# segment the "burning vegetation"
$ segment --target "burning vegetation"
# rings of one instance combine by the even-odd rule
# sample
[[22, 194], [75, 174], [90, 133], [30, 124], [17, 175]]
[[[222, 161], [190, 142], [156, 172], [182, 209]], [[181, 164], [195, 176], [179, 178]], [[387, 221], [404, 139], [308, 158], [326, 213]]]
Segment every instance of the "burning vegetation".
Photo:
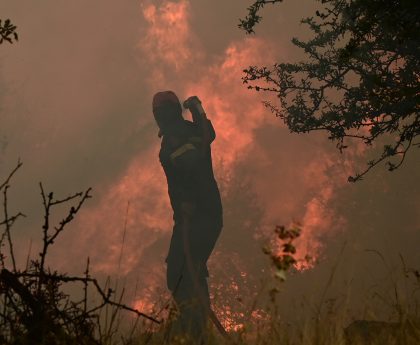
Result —
[[[347, 290], [336, 297], [327, 297], [327, 292], [336, 275], [338, 265], [334, 266], [319, 300], [304, 303], [303, 312], [298, 307], [293, 310], [294, 315], [284, 313], [285, 300], [283, 287], [304, 271], [316, 269], [322, 246], [322, 236], [334, 232], [342, 225], [340, 217], [330, 205], [343, 185], [342, 177], [355, 169], [350, 160], [343, 159], [339, 168], [336, 157], [315, 147], [307, 151], [298, 145], [295, 151], [279, 149], [282, 159], [275, 162], [269, 157], [268, 146], [290, 146], [290, 142], [258, 140], [256, 133], [269, 124], [284, 133], [285, 127], [264, 118], [258, 95], [247, 93], [236, 80], [246, 66], [266, 64], [277, 54], [270, 43], [257, 37], [231, 42], [217, 59], [209, 63], [190, 24], [190, 1], [164, 1], [159, 5], [147, 1], [142, 8], [143, 19], [147, 25], [139, 45], [143, 62], [150, 67], [147, 83], [151, 90], [171, 84], [179, 86], [183, 94], [200, 94], [206, 100], [220, 134], [215, 149], [215, 164], [226, 194], [242, 195], [235, 199], [236, 206], [228, 205], [229, 214], [227, 228], [241, 229], [224, 238], [227, 248], [217, 249], [211, 259], [215, 274], [210, 276], [210, 289], [212, 306], [224, 329], [209, 323], [208, 344], [283, 344], [288, 345], [355, 344], [420, 344], [420, 316], [418, 312], [420, 280], [419, 268], [407, 267], [402, 259], [402, 269], [396, 272], [390, 269], [389, 276], [399, 275], [401, 280], [393, 279], [390, 291], [367, 291], [363, 309], [355, 319]], [[149, 145], [143, 152], [137, 152], [122, 175], [103, 193], [99, 202], [86, 213], [79, 212], [91, 197], [91, 189], [60, 198], [40, 187], [44, 218], [40, 233], [41, 249], [35, 259], [28, 254], [25, 267], [19, 267], [15, 255], [22, 252], [13, 241], [16, 224], [24, 214], [10, 212], [8, 198], [11, 180], [21, 166], [20, 161], [0, 186], [2, 205], [0, 251], [0, 344], [97, 344], [101, 345], [134, 344], [188, 344], [188, 339], [171, 337], [171, 323], [177, 316], [177, 311], [167, 291], [163, 287], [162, 259], [150, 253], [164, 242], [168, 227], [166, 192], [154, 165], [146, 163], [155, 159], [155, 146]], [[86, 268], [80, 276], [65, 274], [48, 265], [52, 246], [66, 235], [66, 230], [76, 217], [82, 238], [68, 241], [70, 255], [76, 261], [86, 261]], [[278, 226], [272, 231], [272, 224], [277, 224], [277, 217], [285, 218], [303, 206], [302, 225], [296, 223], [288, 227]], [[245, 164], [252, 162], [251, 174], [258, 176], [251, 186], [235, 185], [242, 176], [238, 173]], [[17, 40], [16, 27], [8, 21], [0, 22], [1, 34], [5, 41]], [[94, 239], [95, 245], [90, 259], [82, 256]], [[117, 230], [121, 221], [121, 214], [126, 214], [123, 237]], [[97, 274], [117, 275], [117, 280], [96, 278]], [[232, 250], [239, 234], [241, 238], [241, 251]], [[250, 190], [258, 191], [258, 195], [250, 195], [246, 209], [243, 204]], [[379, 116], [374, 125], [387, 125], [386, 118]], [[354, 159], [364, 149], [360, 147], [349, 152]], [[384, 157], [402, 153], [388, 148]], [[132, 229], [137, 231], [137, 241], [129, 236]], [[63, 208], [67, 208], [62, 218], [56, 214]], [[132, 282], [132, 274], [138, 274], [134, 288]], [[295, 162], [292, 168], [282, 163], [291, 161]], [[148, 263], [146, 271], [140, 264], [144, 260]], [[271, 183], [281, 175], [282, 183]], [[373, 126], [366, 128], [365, 135], [371, 133]], [[63, 258], [59, 256], [53, 265], [58, 265]], [[172, 65], [176, 73], [166, 73]], [[363, 128], [371, 125], [362, 120]], [[272, 265], [267, 270], [262, 262]], [[128, 283], [120, 280], [129, 276]], [[375, 87], [382, 85], [374, 79]], [[374, 303], [385, 307], [376, 309]], [[396, 88], [387, 88], [392, 94]], [[200, 77], [188, 79], [192, 75]]]
[[[12, 238], [14, 223], [25, 215], [19, 212], [12, 215], [8, 207], [8, 192], [11, 180], [23, 163], [19, 162], [0, 187], [3, 197], [3, 217], [0, 224], [4, 228], [1, 239], [0, 308], [0, 344], [126, 344], [189, 344], [188, 339], [171, 337], [171, 323], [178, 313], [172, 301], [164, 296], [153, 305], [143, 302], [140, 295], [136, 303], [125, 297], [123, 288], [107, 279], [104, 285], [91, 275], [88, 258], [85, 273], [81, 276], [71, 276], [58, 272], [46, 264], [47, 252], [65, 228], [77, 215], [82, 206], [91, 196], [91, 189], [59, 199], [52, 193], [47, 193], [41, 183], [40, 188], [44, 213], [44, 222], [42, 228], [42, 249], [37, 259], [28, 258], [24, 269], [17, 268]], [[298, 324], [293, 324], [279, 314], [279, 299], [282, 283], [286, 282], [286, 273], [299, 270], [295, 244], [303, 230], [298, 223], [288, 228], [280, 226], [275, 228], [276, 239], [262, 249], [272, 263], [272, 279], [255, 287], [248, 283], [248, 273], [244, 270], [239, 272], [238, 276], [223, 277], [223, 284], [212, 283], [212, 302], [225, 330], [209, 325], [208, 344], [386, 344], [417, 344], [420, 338], [419, 317], [417, 309], [412, 306], [418, 302], [416, 291], [405, 302], [403, 296], [396, 294], [394, 306], [397, 317], [393, 322], [357, 320], [350, 323], [340, 300], [322, 300], [315, 313]], [[402, 258], [404, 278], [418, 289], [420, 285], [420, 274], [418, 270], [406, 267]], [[51, 215], [56, 205], [71, 205], [63, 218], [54, 227]], [[82, 298], [78, 300], [71, 294], [64, 292], [68, 284], [79, 284]]]

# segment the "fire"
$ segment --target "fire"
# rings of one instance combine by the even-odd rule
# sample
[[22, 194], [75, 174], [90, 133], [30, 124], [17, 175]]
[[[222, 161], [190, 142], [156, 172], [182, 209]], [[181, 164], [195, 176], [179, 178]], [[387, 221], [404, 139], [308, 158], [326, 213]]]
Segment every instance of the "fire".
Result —
[[191, 39], [190, 30], [188, 23], [189, 15], [189, 5], [188, 1], [174, 2], [168, 1], [164, 1], [158, 9], [156, 5], [152, 4], [143, 7], [143, 16], [149, 25], [145, 36], [140, 45], [142, 50], [147, 51], [148, 57], [152, 60], [161, 60], [165, 65], [173, 67], [178, 71], [185, 67], [186, 63], [194, 57], [194, 53], [189, 48]]
[[222, 63], [205, 68], [200, 74], [201, 78], [190, 82], [186, 88], [185, 94], [196, 94], [200, 96], [206, 109], [208, 115], [211, 119], [217, 132], [217, 139], [214, 144], [214, 163], [216, 171], [225, 175], [225, 178], [231, 178], [236, 165], [248, 157], [252, 148], [256, 146], [254, 131], [271, 120], [264, 114], [264, 109], [259, 95], [253, 93], [241, 86], [240, 79], [242, 71], [248, 64], [253, 63], [257, 64], [266, 62], [260, 55], [264, 51], [269, 60], [275, 58], [270, 56], [270, 47], [261, 40], [248, 38], [243, 41], [231, 44], [226, 50]]
[[[242, 295], [255, 299], [260, 271], [253, 267], [254, 257], [261, 255], [256, 240], [272, 235], [274, 225], [289, 222], [293, 217], [302, 221], [303, 233], [297, 244], [299, 259], [308, 255], [315, 259], [321, 255], [323, 247], [321, 237], [336, 233], [345, 221], [330, 207], [337, 193], [346, 183], [349, 163], [345, 161], [338, 165], [335, 153], [319, 152], [319, 144], [309, 145], [288, 135], [288, 130], [263, 107], [261, 100], [270, 98], [246, 89], [241, 82], [242, 70], [250, 65], [270, 65], [280, 53], [274, 48], [275, 44], [259, 38], [246, 38], [230, 44], [216, 61], [208, 64], [204, 50], [189, 24], [191, 6], [186, 1], [163, 1], [160, 6], [150, 4], [143, 6], [141, 14], [147, 25], [139, 45], [139, 56], [150, 65], [150, 76], [147, 80], [151, 96], [158, 90], [173, 89], [182, 100], [194, 94], [199, 96], [216, 130], [216, 140], [213, 145], [214, 169], [219, 181], [223, 181], [223, 198], [227, 201], [241, 202], [245, 191], [233, 192], [231, 187], [244, 176], [243, 167], [247, 167], [251, 182], [247, 191], [254, 193], [251, 201], [262, 214], [253, 220], [259, 224], [253, 227], [243, 214], [237, 217], [245, 220], [235, 228], [225, 228], [224, 233], [234, 232], [239, 241], [248, 241], [254, 245], [252, 253], [241, 252], [241, 246], [225, 245], [215, 251], [210, 264], [212, 298], [216, 312], [229, 330], [240, 330], [250, 317], [256, 319], [267, 317], [261, 309], [249, 310], [249, 306], [238, 300]], [[164, 261], [170, 238], [172, 221], [165, 177], [158, 161], [159, 142], [156, 136], [156, 141], [135, 156], [127, 168], [106, 191], [96, 205], [83, 214], [79, 221], [80, 237], [69, 246], [75, 256], [90, 255], [93, 270], [107, 274], [116, 274], [127, 277], [142, 276], [141, 282], [132, 304], [143, 311], [153, 311], [161, 293], [166, 287]], [[152, 115], [141, 123], [145, 126], [154, 125]], [[297, 269], [308, 269], [312, 264], [302, 265]], [[225, 215], [232, 210], [225, 207]]]

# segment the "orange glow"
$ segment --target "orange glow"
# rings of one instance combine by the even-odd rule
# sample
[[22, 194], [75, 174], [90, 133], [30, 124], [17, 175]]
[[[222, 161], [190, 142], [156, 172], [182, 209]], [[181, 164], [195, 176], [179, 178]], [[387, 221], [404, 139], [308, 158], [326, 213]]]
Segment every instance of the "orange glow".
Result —
[[[160, 6], [149, 4], [142, 7], [142, 16], [148, 25], [139, 45], [140, 56], [150, 65], [150, 75], [147, 81], [150, 91], [150, 100], [155, 91], [173, 89], [182, 100], [191, 95], [198, 95], [216, 130], [217, 138], [213, 145], [213, 163], [217, 178], [224, 181], [224, 197], [227, 197], [231, 183], [241, 176], [240, 166], [249, 166], [253, 177], [251, 185], [263, 213], [258, 228], [252, 230], [254, 239], [271, 237], [275, 224], [286, 224], [296, 217], [302, 223], [303, 231], [297, 243], [298, 260], [308, 255], [315, 259], [321, 255], [323, 248], [321, 237], [336, 234], [346, 221], [334, 212], [331, 205], [337, 193], [346, 183], [351, 164], [347, 161], [338, 162], [335, 153], [320, 152], [319, 147], [293, 142], [283, 124], [264, 108], [261, 101], [272, 96], [247, 90], [241, 81], [242, 70], [250, 65], [270, 65], [279, 54], [274, 44], [259, 38], [245, 38], [229, 44], [224, 53], [211, 63], [205, 61], [205, 51], [193, 34], [189, 22], [191, 8], [188, 1], [164, 1]], [[120, 276], [141, 276], [138, 292], [132, 303], [136, 308], [151, 312], [166, 288], [164, 262], [172, 228], [172, 214], [167, 193], [166, 179], [158, 161], [159, 141], [156, 135], [156, 141], [134, 157], [124, 173], [116, 179], [95, 206], [80, 216], [79, 228], [84, 230], [71, 250], [78, 255], [90, 255], [93, 271]], [[257, 253], [216, 252], [212, 256], [210, 265], [212, 298], [215, 310], [228, 330], [240, 330], [250, 316], [255, 319], [266, 317], [261, 309], [249, 311], [246, 305], [236, 302], [242, 296], [256, 298], [259, 272], [249, 272], [254, 255], [262, 255], [261, 251]], [[257, 137], [257, 131], [269, 128], [279, 131], [274, 144], [264, 143], [265, 138]], [[307, 263], [302, 262], [296, 267], [301, 270], [311, 268], [315, 261]], [[128, 202], [129, 205], [123, 250], [124, 221]], [[226, 262], [232, 263], [226, 273]], [[153, 120], [150, 113], [150, 121], [144, 123], [149, 125]], [[241, 195], [230, 195], [232, 199]], [[242, 234], [238, 232], [237, 237], [241, 239]]]
[[192, 42], [192, 36], [188, 21], [190, 16], [190, 6], [188, 1], [173, 2], [169, 1], [165, 1], [158, 7], [153, 4], [149, 4], [142, 7], [142, 15], [149, 25], [144, 38], [140, 42], [140, 49], [146, 52], [149, 59], [155, 63], [161, 61], [164, 65], [169, 66], [177, 71], [179, 71], [186, 67], [188, 62], [197, 57], [191, 48]]
[[214, 155], [213, 163], [217, 172], [223, 174], [225, 179], [229, 180], [232, 176], [235, 166], [246, 158], [250, 158], [249, 153], [256, 144], [254, 138], [254, 131], [273, 119], [264, 109], [260, 95], [243, 87], [240, 80], [242, 70], [250, 64], [262, 64], [274, 59], [268, 44], [258, 39], [248, 38], [240, 42], [233, 43], [226, 49], [220, 64], [208, 67], [201, 72], [201, 78], [187, 84], [185, 94], [197, 94], [202, 100], [208, 116], [212, 121], [217, 133], [217, 139], [213, 145]]
[[[112, 185], [106, 194], [100, 201], [96, 208], [82, 214], [79, 221], [84, 229], [82, 243], [89, 245], [95, 242], [95, 250], [91, 255], [92, 266], [96, 271], [111, 274], [125, 275], [135, 268], [146, 247], [156, 240], [156, 236], [170, 231], [171, 215], [166, 186], [161, 180], [165, 178], [156, 159], [157, 148], [155, 147], [146, 152], [133, 161], [118, 182]], [[126, 237], [124, 244], [121, 267], [118, 267], [122, 244], [125, 217], [128, 201], [130, 205], [127, 216]]]

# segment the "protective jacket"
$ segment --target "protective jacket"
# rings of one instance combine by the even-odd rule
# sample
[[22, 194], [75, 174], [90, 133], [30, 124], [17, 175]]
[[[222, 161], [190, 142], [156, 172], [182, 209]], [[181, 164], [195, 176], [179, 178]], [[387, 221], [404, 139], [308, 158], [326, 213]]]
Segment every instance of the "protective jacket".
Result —
[[[194, 122], [183, 120], [172, 127], [171, 132], [163, 135], [159, 157], [167, 179], [170, 202], [173, 210], [174, 228], [167, 260], [168, 266], [168, 288], [173, 291], [177, 278], [182, 272], [184, 259], [184, 241], [182, 235], [183, 217], [181, 203], [192, 203], [194, 207], [189, 229], [189, 250], [194, 261], [198, 265], [202, 265], [204, 274], [208, 275], [206, 263], [214, 247], [223, 225], [221, 198], [213, 172], [210, 144], [204, 144], [200, 129]], [[210, 135], [211, 143], [215, 138], [215, 132], [210, 120], [206, 119]]]
[[[174, 215], [173, 217], [176, 224], [182, 221], [181, 204], [184, 202], [195, 204], [196, 212], [213, 218], [222, 225], [222, 208], [220, 196], [217, 184], [214, 177], [212, 165], [211, 150], [210, 146], [204, 149], [202, 146], [202, 138], [200, 134], [200, 130], [192, 121], [184, 120], [178, 126], [170, 135], [163, 136], [159, 157], [167, 179], [169, 196]], [[210, 132], [210, 139], [212, 143], [215, 138], [215, 132], [210, 120], [207, 120]]]

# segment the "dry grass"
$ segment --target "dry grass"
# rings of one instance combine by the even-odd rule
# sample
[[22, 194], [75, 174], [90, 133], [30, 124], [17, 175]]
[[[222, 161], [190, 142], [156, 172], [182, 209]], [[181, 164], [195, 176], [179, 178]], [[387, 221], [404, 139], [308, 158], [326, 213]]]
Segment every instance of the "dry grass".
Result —
[[[90, 189], [83, 193], [77, 193], [61, 200], [53, 198], [53, 193], [45, 193], [41, 184], [41, 192], [45, 213], [45, 222], [42, 230], [44, 247], [39, 259], [29, 261], [25, 269], [21, 270], [15, 265], [11, 227], [22, 214], [10, 215], [7, 206], [7, 193], [11, 178], [21, 165], [20, 161], [16, 168], [0, 186], [3, 196], [4, 220], [0, 219], [0, 226], [5, 227], [0, 240], [0, 262], [2, 270], [0, 274], [0, 345], [11, 345], [61, 345], [85, 344], [108, 345], [132, 345], [193, 344], [197, 343], [186, 337], [173, 337], [171, 331], [171, 320], [177, 315], [173, 308], [167, 308], [167, 300], [156, 304], [154, 316], [163, 321], [159, 324], [147, 315], [132, 309], [124, 303], [124, 289], [118, 288], [118, 281], [112, 285], [108, 279], [103, 287], [90, 274], [88, 264], [83, 277], [69, 277], [45, 266], [45, 259], [49, 248], [67, 224], [71, 222], [84, 202], [89, 196]], [[401, 257], [401, 272], [407, 288], [401, 292], [395, 280], [391, 299], [383, 296], [375, 303], [388, 303], [388, 314], [376, 313], [372, 305], [367, 306], [371, 311], [362, 315], [370, 315], [369, 320], [358, 320], [348, 314], [351, 309], [350, 296], [332, 299], [326, 298], [326, 293], [334, 279], [338, 263], [332, 269], [330, 277], [325, 283], [325, 289], [317, 303], [301, 311], [296, 310], [300, 317], [293, 317], [299, 321], [290, 322], [290, 318], [279, 313], [282, 297], [278, 289], [263, 289], [259, 301], [249, 301], [249, 318], [238, 330], [229, 332], [227, 338], [222, 336], [213, 325], [209, 323], [205, 344], [210, 345], [269, 345], [273, 344], [294, 345], [370, 345], [379, 344], [420, 345], [420, 316], [418, 312], [420, 283], [419, 270], [407, 268]], [[283, 243], [280, 247], [284, 250], [280, 254], [266, 248], [263, 252], [271, 258], [276, 285], [285, 284], [285, 275], [295, 262], [293, 255], [295, 251], [293, 241], [301, 233], [296, 229], [287, 229], [276, 227], [276, 234]], [[70, 202], [75, 203], [60, 223], [54, 229], [49, 222], [49, 216], [53, 205]], [[83, 299], [77, 302], [69, 295], [63, 292], [63, 287], [70, 282], [81, 284]], [[94, 286], [93, 291], [101, 302], [95, 305], [88, 299], [87, 286]], [[264, 311], [264, 317], [251, 317], [257, 307]], [[8, 244], [8, 254], [4, 249]], [[385, 263], [385, 258], [377, 253]], [[372, 292], [378, 296], [380, 292]], [[231, 301], [232, 306], [237, 301]]]

